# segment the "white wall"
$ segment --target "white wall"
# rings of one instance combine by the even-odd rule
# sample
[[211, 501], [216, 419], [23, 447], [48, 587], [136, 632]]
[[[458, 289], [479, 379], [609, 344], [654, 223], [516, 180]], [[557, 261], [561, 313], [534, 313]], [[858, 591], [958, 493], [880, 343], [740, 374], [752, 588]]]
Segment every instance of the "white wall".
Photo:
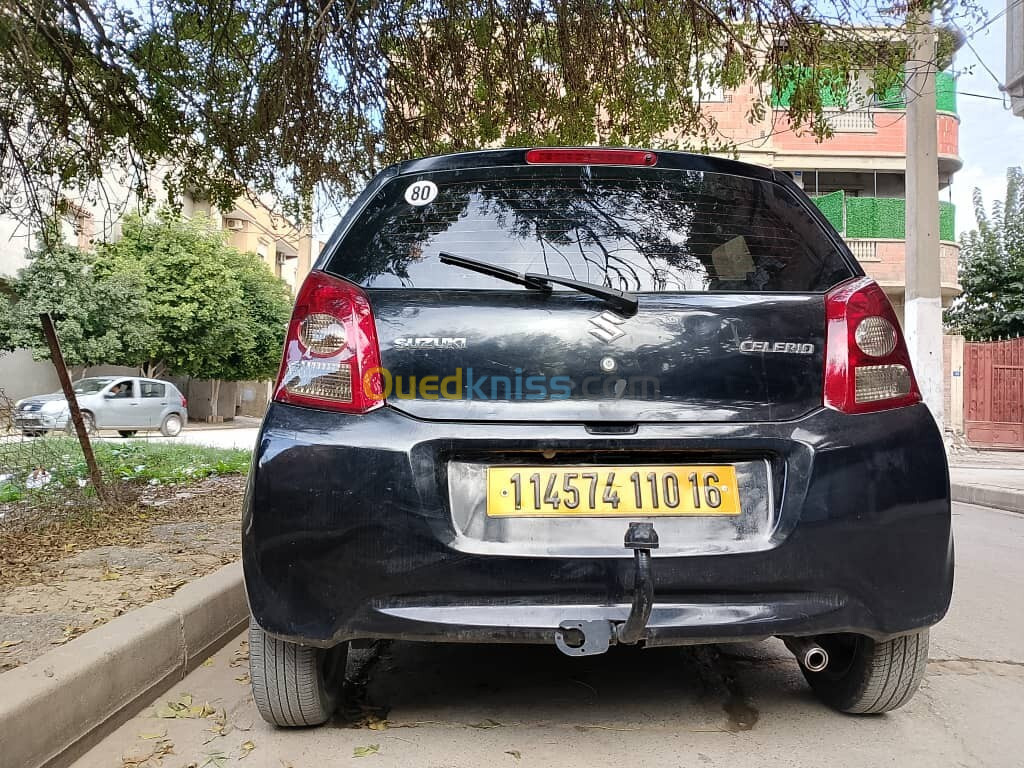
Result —
[[0, 353], [0, 387], [8, 398], [16, 400], [29, 396], [54, 392], [60, 390], [60, 384], [54, 368], [48, 360], [34, 361], [29, 350], [17, 350], [11, 353]]
[[13, 277], [17, 271], [26, 265], [25, 253], [30, 248], [31, 239], [28, 228], [23, 227], [13, 218], [6, 216], [0, 216], [0, 277]]

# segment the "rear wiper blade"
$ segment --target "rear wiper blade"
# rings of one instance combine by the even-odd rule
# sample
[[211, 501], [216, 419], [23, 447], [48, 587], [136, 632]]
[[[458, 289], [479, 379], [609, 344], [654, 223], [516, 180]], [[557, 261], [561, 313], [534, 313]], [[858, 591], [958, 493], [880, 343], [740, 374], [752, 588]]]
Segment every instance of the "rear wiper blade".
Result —
[[442, 251], [439, 258], [441, 263], [460, 267], [532, 289], [547, 291], [552, 290], [549, 282], [531, 279], [526, 275], [495, 265]]
[[628, 315], [636, 314], [638, 307], [638, 297], [632, 293], [584, 281], [537, 273], [520, 273], [495, 265], [445, 252], [440, 252], [441, 263], [460, 267], [532, 289], [550, 292], [553, 284], [564, 286], [606, 301], [612, 304], [621, 312]]

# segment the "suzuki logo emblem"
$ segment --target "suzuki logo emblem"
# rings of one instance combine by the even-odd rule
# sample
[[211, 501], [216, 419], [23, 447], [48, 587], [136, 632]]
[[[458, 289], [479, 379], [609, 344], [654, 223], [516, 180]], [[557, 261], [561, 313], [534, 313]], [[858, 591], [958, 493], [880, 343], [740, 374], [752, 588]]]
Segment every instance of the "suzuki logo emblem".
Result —
[[610, 343], [626, 335], [618, 326], [627, 320], [608, 311], [602, 313], [589, 319], [589, 321], [594, 327], [589, 330], [589, 333], [605, 343]]

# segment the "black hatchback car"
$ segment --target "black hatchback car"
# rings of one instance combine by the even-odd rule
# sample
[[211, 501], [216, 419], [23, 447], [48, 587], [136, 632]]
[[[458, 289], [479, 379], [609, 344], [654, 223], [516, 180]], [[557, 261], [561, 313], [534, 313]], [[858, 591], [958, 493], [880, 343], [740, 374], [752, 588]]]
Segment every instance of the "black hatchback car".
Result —
[[950, 601], [953, 569], [948, 472], [942, 438], [919, 394], [897, 318], [880, 286], [869, 280], [827, 220], [787, 175], [741, 163], [681, 153], [620, 149], [508, 149], [403, 162], [380, 173], [350, 208], [298, 294], [273, 399], [262, 426], [244, 511], [243, 558], [251, 613], [251, 676], [255, 701], [266, 720], [284, 726], [320, 724], [334, 709], [348, 643], [375, 639], [552, 644], [569, 656], [603, 653], [615, 644], [676, 645], [781, 637], [794, 652], [812, 689], [828, 704], [844, 712], [881, 713], [906, 703], [919, 685], [927, 659], [928, 627], [942, 618]]

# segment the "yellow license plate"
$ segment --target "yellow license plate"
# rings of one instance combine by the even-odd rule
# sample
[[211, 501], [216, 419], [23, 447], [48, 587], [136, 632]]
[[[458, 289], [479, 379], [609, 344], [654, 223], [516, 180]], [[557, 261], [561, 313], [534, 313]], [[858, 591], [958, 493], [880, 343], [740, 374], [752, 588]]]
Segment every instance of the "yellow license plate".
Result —
[[647, 465], [643, 466], [585, 466], [563, 467], [507, 466], [489, 467], [487, 471], [487, 514], [491, 517], [610, 517], [708, 515], [738, 515], [741, 511], [735, 468], [729, 465], [703, 465], [681, 466]]

